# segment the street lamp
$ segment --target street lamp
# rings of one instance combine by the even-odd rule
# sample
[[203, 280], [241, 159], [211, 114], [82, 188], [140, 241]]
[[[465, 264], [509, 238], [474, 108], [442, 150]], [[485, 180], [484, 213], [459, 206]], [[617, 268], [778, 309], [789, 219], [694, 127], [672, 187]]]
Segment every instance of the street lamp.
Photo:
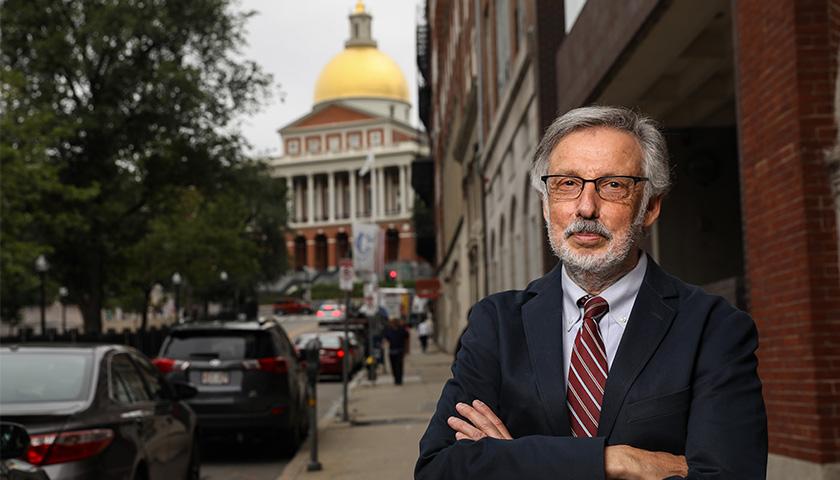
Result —
[[69, 292], [67, 288], [61, 285], [58, 292], [59, 292], [62, 309], [61, 322], [62, 320], [62, 333], [66, 333], [67, 330], [66, 325], [66, 297], [68, 296]]
[[175, 293], [175, 319], [176, 323], [180, 318], [179, 311], [180, 301], [179, 303], [180, 290], [180, 286], [182, 282], [182, 277], [178, 272], [174, 272], [171, 278], [172, 285], [173, 284], [176, 290]]
[[35, 260], [35, 267], [37, 272], [39, 273], [41, 285], [40, 297], [40, 310], [41, 332], [42, 336], [46, 336], [45, 307], [45, 275], [49, 268], [49, 265], [44, 255], [42, 254]]

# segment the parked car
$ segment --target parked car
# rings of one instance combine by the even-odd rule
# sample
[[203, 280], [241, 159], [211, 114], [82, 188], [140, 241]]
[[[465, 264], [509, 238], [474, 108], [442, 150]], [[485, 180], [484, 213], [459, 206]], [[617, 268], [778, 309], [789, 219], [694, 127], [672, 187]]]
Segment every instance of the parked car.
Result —
[[0, 480], [50, 480], [43, 469], [18, 458], [24, 456], [30, 445], [30, 438], [26, 428], [19, 424], [8, 422], [0, 422]]
[[316, 312], [316, 316], [318, 320], [319, 326], [323, 326], [332, 327], [343, 324], [346, 311], [344, 304], [335, 302], [324, 302], [318, 305]]
[[310, 314], [314, 311], [310, 303], [300, 299], [292, 298], [287, 298], [274, 303], [273, 308], [274, 315], [297, 314]]
[[[311, 339], [317, 338], [322, 346], [319, 351], [320, 367], [319, 373], [327, 375], [330, 374], [341, 374], [343, 370], [343, 354], [342, 352], [345, 340], [344, 332], [332, 331], [327, 332], [311, 332], [303, 333], [297, 336], [294, 345], [296, 351], [300, 357]], [[348, 352], [348, 364], [351, 372], [357, 370], [362, 364], [364, 357], [364, 352], [363, 347], [356, 336], [354, 332], [349, 332], [351, 336]]]
[[200, 479], [200, 462], [196, 415], [184, 400], [196, 394], [196, 388], [184, 382], [170, 383], [163, 378], [147, 357], [134, 348], [120, 345], [35, 344], [0, 346], [0, 408], [3, 420], [24, 425], [30, 434], [30, 446], [23, 459], [42, 468], [52, 480], [71, 479]]
[[257, 435], [279, 445], [282, 455], [294, 455], [306, 433], [309, 425], [306, 375], [287, 334], [279, 324], [270, 320], [254, 321], [221, 321], [186, 323], [173, 328], [165, 340], [154, 363], [167, 379], [192, 382], [199, 391], [189, 402], [198, 416], [203, 431], [209, 435], [241, 434], [250, 439]]

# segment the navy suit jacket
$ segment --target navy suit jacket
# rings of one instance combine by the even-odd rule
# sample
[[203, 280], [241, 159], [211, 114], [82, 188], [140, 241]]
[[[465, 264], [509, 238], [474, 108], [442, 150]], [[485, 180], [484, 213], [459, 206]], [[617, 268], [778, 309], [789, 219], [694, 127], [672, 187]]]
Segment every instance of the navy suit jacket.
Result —
[[[757, 367], [758, 334], [753, 319], [720, 297], [708, 294], [669, 275], [649, 258], [647, 271], [607, 378], [597, 436], [592, 438], [571, 437], [563, 366], [561, 265], [523, 290], [494, 294], [474, 305], [461, 347], [430, 424], [420, 442], [420, 455], [415, 472], [416, 479], [604, 479], [604, 446], [624, 444], [647, 450], [685, 455], [689, 468], [688, 478], [765, 479], [768, 447], [766, 414]], [[455, 441], [453, 430], [446, 423], [449, 416], [457, 416], [456, 402], [470, 403], [479, 398], [497, 414], [515, 440], [484, 439]]]

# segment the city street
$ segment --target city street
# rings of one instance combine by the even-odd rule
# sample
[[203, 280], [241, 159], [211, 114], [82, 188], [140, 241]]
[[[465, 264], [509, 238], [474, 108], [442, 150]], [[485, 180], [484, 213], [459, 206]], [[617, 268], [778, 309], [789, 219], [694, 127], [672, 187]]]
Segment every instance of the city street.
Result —
[[[284, 457], [277, 452], [276, 446], [267, 445], [245, 438], [239, 439], [231, 438], [223, 441], [209, 440], [202, 444], [202, 456], [201, 479], [207, 480], [275, 480], [291, 460], [291, 457]], [[343, 386], [340, 377], [327, 377], [320, 380], [317, 387], [317, 408], [319, 420], [330, 416], [341, 415]], [[311, 331], [320, 331], [315, 315], [290, 315], [277, 318], [292, 340], [301, 333]], [[267, 314], [264, 306], [259, 313]], [[307, 445], [311, 439], [305, 439]]]

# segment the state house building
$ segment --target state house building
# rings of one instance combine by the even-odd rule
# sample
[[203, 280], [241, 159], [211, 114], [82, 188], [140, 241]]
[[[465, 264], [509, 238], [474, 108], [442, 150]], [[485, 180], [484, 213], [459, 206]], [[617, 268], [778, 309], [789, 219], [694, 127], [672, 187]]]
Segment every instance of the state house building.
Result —
[[294, 269], [334, 270], [350, 248], [353, 222], [377, 223], [386, 233], [385, 264], [411, 265], [417, 262], [415, 229], [412, 224], [412, 212], [415, 196], [411, 178], [413, 161], [429, 155], [423, 132], [410, 125], [410, 94], [406, 78], [394, 60], [379, 50], [371, 32], [371, 17], [360, 0], [350, 18], [350, 37], [343, 50], [328, 62], [321, 72], [315, 85], [312, 111], [279, 130], [284, 148], [283, 156], [270, 160], [276, 176], [286, 179], [289, 196], [290, 227], [292, 231], [286, 239]]

